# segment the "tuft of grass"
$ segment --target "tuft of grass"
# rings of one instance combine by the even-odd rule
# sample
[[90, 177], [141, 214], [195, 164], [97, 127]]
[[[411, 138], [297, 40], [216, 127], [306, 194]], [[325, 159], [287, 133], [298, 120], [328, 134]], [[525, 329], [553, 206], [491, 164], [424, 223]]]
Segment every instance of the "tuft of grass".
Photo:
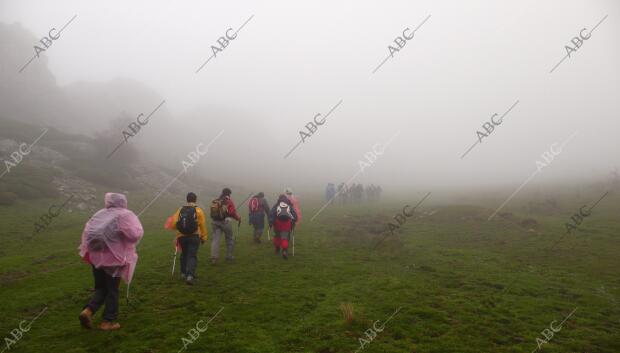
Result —
[[355, 314], [354, 305], [351, 303], [345, 302], [347, 303], [342, 303], [340, 304], [340, 308], [343, 318], [348, 325], [350, 325], [354, 322], [355, 318]]

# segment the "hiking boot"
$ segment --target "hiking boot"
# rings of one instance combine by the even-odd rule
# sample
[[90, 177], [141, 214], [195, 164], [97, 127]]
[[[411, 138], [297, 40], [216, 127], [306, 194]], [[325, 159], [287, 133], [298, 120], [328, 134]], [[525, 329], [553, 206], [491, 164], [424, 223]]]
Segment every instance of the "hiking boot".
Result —
[[186, 278], [186, 283], [189, 285], [193, 285], [193, 283], [194, 277], [192, 275], [188, 275]]
[[80, 313], [79, 317], [80, 323], [83, 328], [92, 329], [92, 319], [93, 313], [91, 309], [87, 307]]
[[185, 274], [181, 273], [181, 278], [182, 280], [186, 280], [187, 276]]
[[288, 255], [287, 250], [283, 250], [282, 255], [283, 259], [288, 260]]
[[117, 330], [121, 327], [119, 323], [115, 323], [108, 321], [104, 320], [100, 325], [100, 329], [104, 331], [108, 331]]
[[280, 247], [276, 247], [275, 249], [275, 253], [276, 255], [280, 255]]

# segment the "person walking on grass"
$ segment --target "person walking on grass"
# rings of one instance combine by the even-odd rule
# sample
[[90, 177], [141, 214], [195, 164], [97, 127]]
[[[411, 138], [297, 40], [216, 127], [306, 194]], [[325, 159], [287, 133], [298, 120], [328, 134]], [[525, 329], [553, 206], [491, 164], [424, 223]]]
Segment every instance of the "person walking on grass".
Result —
[[269, 228], [274, 230], [273, 242], [275, 250], [275, 254], [279, 255], [281, 250], [283, 259], [288, 259], [288, 247], [292, 231], [294, 230], [297, 218], [297, 214], [290, 200], [286, 195], [283, 194], [279, 196], [278, 200], [269, 212]]
[[346, 204], [347, 196], [347, 185], [343, 182], [339, 184], [337, 194], [340, 200], [341, 205], [345, 205]]
[[334, 184], [332, 183], [328, 183], [326, 188], [325, 197], [325, 201], [329, 203], [333, 201], [331, 200], [335, 197], [336, 193], [336, 188]]
[[301, 225], [302, 216], [298, 198], [294, 195], [292, 189], [288, 186], [285, 190], [285, 194], [287, 198], [288, 198], [296, 213], [295, 224], [297, 226]]
[[170, 228], [177, 231], [176, 240], [176, 246], [181, 248], [180, 265], [181, 278], [188, 284], [193, 284], [197, 263], [197, 255], [200, 244], [203, 244], [208, 238], [205, 215], [203, 210], [197, 206], [197, 196], [194, 192], [189, 192], [186, 197], [187, 204], [178, 209], [169, 223], [173, 228]]
[[261, 237], [264, 230], [265, 224], [265, 215], [269, 215], [270, 208], [267, 201], [264, 196], [264, 192], [260, 192], [252, 198], [251, 198], [248, 204], [249, 212], [249, 224], [253, 226], [254, 228], [253, 238], [255, 243], [261, 243]]
[[136, 247], [144, 233], [143, 228], [138, 218], [131, 210], [127, 209], [127, 200], [125, 195], [116, 193], [106, 193], [104, 197], [105, 207], [94, 214], [86, 224], [81, 237], [81, 243], [78, 249], [82, 260], [91, 266], [95, 284], [95, 291], [91, 300], [83, 309], [78, 318], [83, 328], [91, 329], [93, 317], [100, 307], [105, 304], [103, 319], [99, 328], [105, 331], [120, 329], [120, 324], [116, 322], [118, 315], [119, 287], [121, 278], [128, 286], [132, 279], [138, 258]]
[[213, 265], [217, 264], [219, 256], [219, 245], [222, 234], [225, 234], [226, 246], [226, 261], [231, 262], [234, 260], [233, 253], [234, 246], [233, 231], [230, 219], [232, 218], [237, 220], [239, 227], [241, 223], [241, 218], [237, 213], [234, 203], [231, 197], [232, 191], [228, 188], [224, 188], [220, 196], [212, 201], [210, 208], [210, 214], [212, 221], [213, 233], [213, 237], [211, 245], [211, 261]]

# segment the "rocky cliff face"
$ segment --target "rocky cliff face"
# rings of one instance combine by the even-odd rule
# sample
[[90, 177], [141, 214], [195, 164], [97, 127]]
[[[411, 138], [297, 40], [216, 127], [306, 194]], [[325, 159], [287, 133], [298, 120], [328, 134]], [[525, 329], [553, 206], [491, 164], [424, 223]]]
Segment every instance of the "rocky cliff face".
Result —
[[[4, 197], [11, 200], [3, 204], [10, 204], [20, 199], [35, 199], [45, 197], [71, 198], [67, 205], [69, 211], [91, 211], [101, 208], [103, 204], [103, 193], [111, 191], [128, 194], [155, 195], [173, 180], [179, 172], [162, 167], [149, 160], [134, 156], [130, 158], [106, 159], [102, 157], [98, 147], [101, 142], [94, 138], [64, 133], [51, 129], [36, 144], [32, 145], [37, 133], [44, 128], [0, 118], [0, 174], [5, 173], [0, 179], [0, 198]], [[189, 190], [211, 194], [216, 194], [221, 185], [204, 179], [199, 176], [180, 176], [166, 191], [173, 193], [183, 193]]]

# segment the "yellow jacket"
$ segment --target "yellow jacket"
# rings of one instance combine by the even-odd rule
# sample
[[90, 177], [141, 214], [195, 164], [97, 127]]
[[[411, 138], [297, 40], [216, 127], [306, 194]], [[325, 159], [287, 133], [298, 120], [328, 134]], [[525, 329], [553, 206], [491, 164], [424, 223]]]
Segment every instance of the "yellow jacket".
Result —
[[[208, 235], [206, 225], [206, 220], [205, 215], [203, 210], [194, 203], [188, 203], [187, 206], [192, 206], [196, 207], [196, 211], [198, 227], [198, 234], [201, 240], [205, 241], [208, 239]], [[172, 225], [175, 225], [179, 219], [180, 213], [181, 208], [179, 208], [173, 216], [173, 220]], [[177, 238], [185, 235], [179, 232], [177, 234]]]

